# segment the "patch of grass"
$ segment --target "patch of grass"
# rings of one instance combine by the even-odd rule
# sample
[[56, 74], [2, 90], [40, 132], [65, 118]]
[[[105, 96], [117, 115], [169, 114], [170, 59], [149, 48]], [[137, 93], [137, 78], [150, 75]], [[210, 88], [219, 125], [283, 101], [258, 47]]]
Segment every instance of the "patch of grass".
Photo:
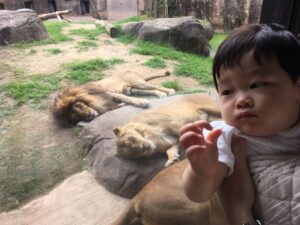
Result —
[[134, 16], [126, 18], [127, 19], [117, 21], [113, 23], [114, 26], [117, 30], [117, 40], [125, 44], [129, 44], [136, 40], [136, 37], [133, 35], [128, 34], [124, 34], [122, 31], [122, 25], [129, 22], [139, 22], [145, 20], [150, 19], [152, 18], [145, 15], [141, 15], [143, 16]]
[[49, 39], [44, 41], [40, 41], [40, 44], [54, 44], [71, 40], [73, 40], [64, 34], [63, 33], [62, 31], [64, 27], [68, 26], [68, 23], [66, 22], [55, 22], [47, 21], [43, 23], [46, 27], [50, 37]]
[[1, 94], [0, 92], [0, 132], [1, 130], [1, 125], [3, 121], [3, 120], [12, 115], [13, 115], [14, 112], [16, 108], [13, 104], [10, 104], [7, 102], [3, 93]]
[[14, 67], [11, 66], [11, 65], [4, 63], [0, 63], [0, 73], [6, 73], [8, 72], [13, 75], [12, 76], [16, 77], [20, 77], [24, 76], [26, 72], [25, 71], [25, 70], [20, 68]]
[[162, 86], [166, 88], [170, 88], [175, 90], [177, 92], [183, 91], [183, 87], [176, 81], [165, 81], [167, 82], [163, 82], [162, 85]]
[[110, 40], [104, 40], [104, 44], [107, 45], [113, 45], [113, 42]]
[[31, 48], [28, 52], [27, 54], [29, 55], [33, 55], [37, 53], [37, 51], [38, 50], [34, 49]]
[[116, 39], [120, 42], [127, 45], [128, 44], [133, 43], [136, 39], [137, 38], [133, 35], [129, 34], [120, 34], [122, 35], [118, 35]]
[[142, 64], [148, 66], [152, 68], [165, 68], [166, 66], [166, 64], [164, 60], [163, 60], [159, 57], [153, 57], [153, 58], [149, 60]]
[[79, 51], [86, 51], [90, 49], [90, 48], [94, 48], [98, 47], [97, 43], [93, 41], [80, 41], [79, 43], [78, 41], [76, 48], [78, 48]]
[[228, 35], [227, 33], [215, 33], [213, 37], [210, 41], [211, 49], [214, 52], [216, 52], [219, 46]]
[[176, 75], [189, 76], [190, 76], [198, 80], [201, 84], [208, 85], [213, 85], [213, 79], [211, 71], [212, 65], [212, 58], [208, 57], [202, 57], [192, 54], [185, 54], [185, 56], [180, 60], [180, 64], [176, 65], [174, 71]]
[[97, 40], [98, 36], [103, 33], [105, 33], [105, 29], [102, 27], [94, 29], [85, 29], [83, 28], [70, 30], [70, 34], [75, 35], [81, 36], [85, 38], [85, 39], [92, 40]]
[[112, 65], [119, 64], [124, 62], [122, 59], [114, 58], [110, 60], [105, 60], [97, 59], [91, 60], [84, 62], [74, 62], [66, 65], [67, 71], [67, 76], [73, 81], [78, 84], [87, 83], [85, 82], [102, 79], [103, 75], [103, 70], [110, 68]]
[[179, 59], [185, 54], [176, 50], [172, 47], [168, 45], [162, 45], [151, 42], [145, 41], [137, 41], [137, 43], [135, 47], [130, 50], [133, 53], [144, 55], [159, 56], [162, 58], [167, 59], [179, 60]]
[[146, 15], [142, 15], [140, 16], [135, 16], [129, 17], [125, 19], [121, 20], [119, 20], [113, 23], [113, 25], [117, 28], [121, 27], [124, 24], [130, 22], [139, 22], [145, 20], [151, 19], [152, 18]]
[[58, 48], [50, 48], [52, 49], [47, 49], [47, 50], [50, 54], [55, 55], [62, 53], [62, 50]]
[[199, 89], [187, 89], [180, 91], [180, 94], [186, 94], [201, 93], [207, 93], [207, 90]]
[[49, 38], [47, 39], [36, 41], [31, 43], [27, 43], [21, 42], [14, 45], [15, 47], [22, 48], [26, 48], [34, 46], [52, 44], [56, 44], [58, 43], [73, 40], [70, 38], [62, 32], [63, 28], [69, 25], [68, 24], [67, 22], [59, 22], [49, 21], [45, 21], [44, 24], [48, 32], [49, 36]]
[[130, 50], [132, 51], [130, 52], [145, 55], [158, 56], [164, 59], [175, 60], [179, 62], [179, 64], [175, 66], [175, 75], [190, 76], [198, 80], [203, 84], [209, 85], [213, 84], [212, 74], [211, 76], [212, 59], [208, 57], [203, 57], [188, 53], [183, 53], [185, 52], [178, 51], [171, 47], [167, 45], [161, 45], [150, 42], [138, 41], [136, 46]]
[[59, 88], [59, 83], [60, 79], [59, 77], [54, 75], [50, 76], [40, 75], [35, 75], [30, 77], [30, 79], [18, 80], [16, 80], [0, 86], [0, 91], [5, 91], [8, 95], [16, 100], [18, 106], [19, 105], [31, 101], [32, 103], [37, 104], [44, 98], [48, 96], [50, 93]]

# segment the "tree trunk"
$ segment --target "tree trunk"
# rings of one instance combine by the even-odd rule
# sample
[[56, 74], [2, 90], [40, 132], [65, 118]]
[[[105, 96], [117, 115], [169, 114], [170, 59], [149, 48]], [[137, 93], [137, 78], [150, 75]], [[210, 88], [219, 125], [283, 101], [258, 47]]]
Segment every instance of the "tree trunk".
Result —
[[60, 20], [62, 19], [67, 20], [63, 18], [62, 15], [70, 13], [73, 10], [68, 9], [70, 10], [58, 11], [52, 13], [42, 14], [38, 15], [38, 17], [42, 20], [46, 20], [51, 18], [55, 18], [55, 17], [59, 19]]
[[164, 0], [164, 17], [167, 18], [168, 18], [168, 0]]
[[98, 28], [99, 24], [100, 26], [104, 26], [107, 32], [110, 36], [112, 38], [116, 37], [117, 35], [117, 30], [113, 25], [112, 23], [106, 22], [102, 20], [99, 20], [95, 21], [95, 23]]

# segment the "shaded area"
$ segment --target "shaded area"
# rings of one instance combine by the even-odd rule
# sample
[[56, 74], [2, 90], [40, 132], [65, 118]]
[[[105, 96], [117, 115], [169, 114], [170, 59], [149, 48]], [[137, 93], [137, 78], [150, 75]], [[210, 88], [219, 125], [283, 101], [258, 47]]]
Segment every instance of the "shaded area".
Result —
[[1, 148], [0, 155], [0, 211], [5, 211], [13, 209], [19, 206], [33, 197], [44, 193], [68, 176], [83, 169], [84, 165], [84, 155], [80, 143], [72, 130], [59, 130], [54, 124], [47, 111], [34, 112], [29, 106], [23, 106], [15, 114], [8, 119], [8, 123], [2, 123], [0, 141]]

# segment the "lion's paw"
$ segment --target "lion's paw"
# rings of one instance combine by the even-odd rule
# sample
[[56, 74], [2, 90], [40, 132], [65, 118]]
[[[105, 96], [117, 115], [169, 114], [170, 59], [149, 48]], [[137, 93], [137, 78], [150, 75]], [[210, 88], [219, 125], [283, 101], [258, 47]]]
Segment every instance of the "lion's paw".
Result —
[[174, 164], [179, 161], [179, 155], [177, 154], [172, 157], [173, 158], [168, 159], [166, 163], [165, 162], [165, 167], [168, 167], [172, 165], [173, 164]]
[[150, 104], [148, 100], [142, 99], [140, 100], [139, 100], [137, 105], [142, 108], [149, 108], [150, 106]]
[[168, 96], [167, 95], [167, 93], [160, 91], [156, 91], [155, 95], [160, 98]]
[[177, 92], [173, 89], [169, 89], [167, 93], [167, 95], [173, 95]]

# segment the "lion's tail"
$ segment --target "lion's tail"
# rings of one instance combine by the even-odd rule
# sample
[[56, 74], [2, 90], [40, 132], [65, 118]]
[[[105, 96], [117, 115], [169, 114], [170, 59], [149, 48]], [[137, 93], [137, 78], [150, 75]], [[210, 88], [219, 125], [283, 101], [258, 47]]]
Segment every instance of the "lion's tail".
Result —
[[131, 200], [128, 206], [127, 207], [117, 219], [110, 225], [128, 225], [135, 221], [139, 220], [136, 213], [134, 200]]
[[145, 81], [148, 81], [154, 79], [164, 77], [169, 76], [172, 74], [168, 71], [167, 71], [164, 73], [165, 74], [152, 76], [145, 78]]

